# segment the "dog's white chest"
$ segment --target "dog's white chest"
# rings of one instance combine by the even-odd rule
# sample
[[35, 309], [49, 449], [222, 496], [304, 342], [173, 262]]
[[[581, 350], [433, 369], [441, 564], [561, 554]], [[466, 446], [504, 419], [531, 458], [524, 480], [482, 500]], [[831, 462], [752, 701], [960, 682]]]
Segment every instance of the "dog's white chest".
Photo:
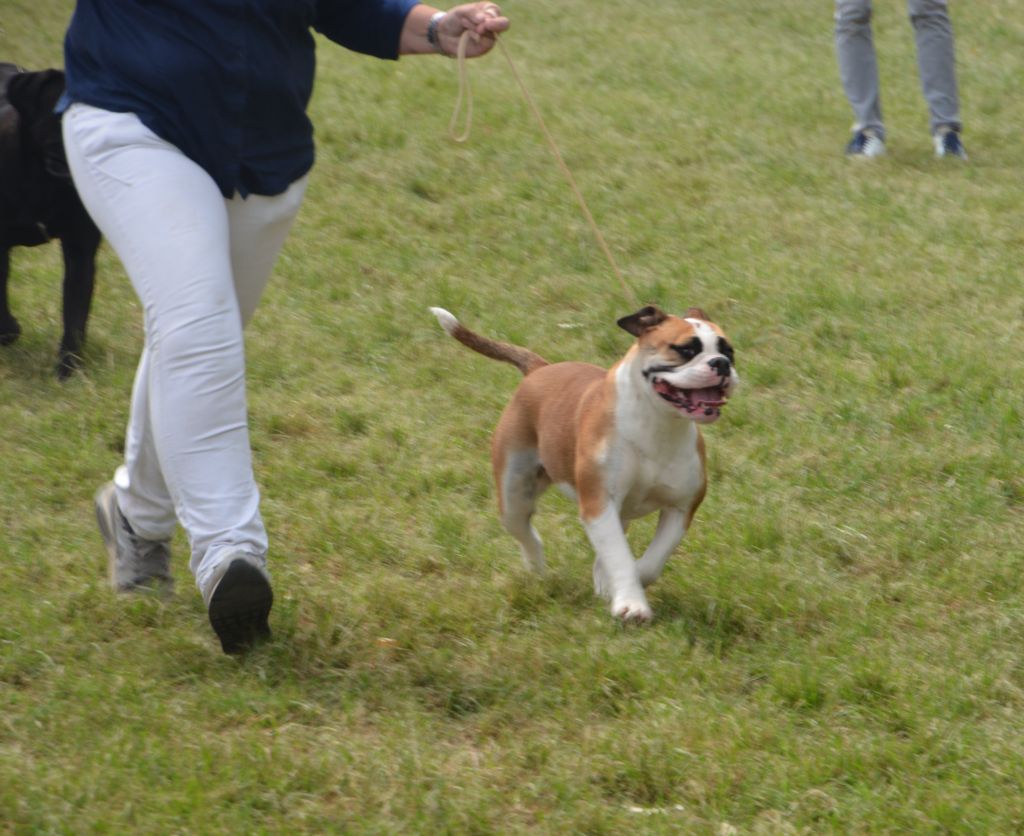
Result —
[[673, 507], [687, 511], [704, 486], [704, 464], [698, 450], [699, 431], [690, 421], [654, 412], [648, 399], [631, 384], [626, 369], [621, 369], [618, 378], [620, 396], [616, 410], [615, 431], [605, 457], [609, 493], [619, 506], [621, 516], [626, 519], [639, 518], [657, 510]]
[[620, 460], [612, 492], [620, 503], [622, 518], [629, 519], [642, 517], [661, 509], [670, 507], [688, 510], [697, 494], [703, 489], [704, 482], [703, 465], [695, 444], [681, 449], [650, 451], [627, 442], [622, 444], [618, 452]]

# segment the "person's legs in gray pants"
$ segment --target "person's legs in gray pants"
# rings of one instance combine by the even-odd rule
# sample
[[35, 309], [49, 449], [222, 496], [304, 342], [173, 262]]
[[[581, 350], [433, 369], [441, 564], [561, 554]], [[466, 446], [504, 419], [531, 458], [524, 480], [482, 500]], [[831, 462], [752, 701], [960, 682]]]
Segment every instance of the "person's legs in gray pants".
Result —
[[931, 134], [944, 127], [960, 132], [961, 127], [955, 66], [954, 41], [947, 0], [908, 0], [908, 10], [914, 31], [922, 91], [929, 109]]
[[884, 139], [884, 128], [881, 111], [878, 66], [872, 35], [871, 23], [872, 9], [871, 0], [836, 0], [835, 25], [835, 42], [841, 80], [845, 93], [854, 113], [856, 130], [871, 129], [880, 139]]
[[[929, 124], [932, 135], [948, 129], [960, 133], [962, 126], [960, 119], [953, 32], [948, 12], [948, 0], [907, 0], [907, 9], [914, 32], [921, 88], [929, 110]], [[872, 33], [872, 0], [835, 0], [835, 42], [841, 82], [855, 117], [854, 131], [868, 130], [884, 141], [885, 131], [881, 109], [878, 64]]]

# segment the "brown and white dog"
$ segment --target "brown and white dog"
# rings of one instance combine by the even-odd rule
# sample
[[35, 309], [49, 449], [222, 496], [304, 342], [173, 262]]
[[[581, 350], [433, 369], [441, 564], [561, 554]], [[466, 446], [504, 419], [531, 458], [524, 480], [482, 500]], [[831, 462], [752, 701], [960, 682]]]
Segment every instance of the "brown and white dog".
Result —
[[[593, 574], [596, 593], [611, 601], [611, 614], [625, 621], [648, 621], [653, 614], [643, 589], [658, 579], [667, 560], [684, 535], [706, 491], [705, 446], [697, 424], [713, 422], [739, 383], [729, 342], [721, 329], [695, 307], [679, 318], [650, 305], [616, 323], [637, 338], [625, 356], [608, 370], [583, 362], [550, 363], [528, 349], [489, 339], [467, 329], [443, 308], [430, 308], [448, 334], [483, 355], [515, 365], [525, 376], [499, 420], [492, 442], [492, 460], [502, 523], [519, 542], [526, 565], [539, 572], [544, 570], [543, 545], [531, 522], [537, 499], [553, 483], [578, 502], [581, 520], [596, 553]], [[660, 516], [653, 539], [640, 559], [635, 561], [624, 531], [630, 521], [658, 510]]]

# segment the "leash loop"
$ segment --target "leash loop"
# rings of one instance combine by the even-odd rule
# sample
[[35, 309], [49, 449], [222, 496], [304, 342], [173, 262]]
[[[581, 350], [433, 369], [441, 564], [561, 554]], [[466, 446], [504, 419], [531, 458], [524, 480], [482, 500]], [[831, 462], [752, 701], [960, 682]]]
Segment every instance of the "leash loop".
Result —
[[[546, 124], [541, 113], [518, 71], [502, 40], [496, 37], [496, 41], [549, 147], [578, 202], [583, 214], [620, 285], [628, 302], [635, 308], [639, 308], [639, 303], [635, 294], [624, 278], [589, 208], [587, 203]], [[457, 58], [459, 86], [457, 98], [449, 126], [450, 137], [456, 142], [464, 143], [470, 135], [472, 119], [472, 97], [466, 59], [466, 43], [470, 35], [469, 30], [465, 30], [460, 37], [456, 58]], [[462, 133], [456, 133], [456, 126], [460, 116], [464, 100], [466, 109], [465, 124]]]
[[[473, 103], [466, 60], [466, 47], [469, 36], [469, 30], [464, 30], [459, 40], [457, 49], [458, 83], [458, 93], [449, 125], [449, 135], [455, 142], [462, 143], [468, 140], [471, 128]], [[456, 133], [456, 127], [464, 99], [466, 103], [465, 127], [461, 134]]]

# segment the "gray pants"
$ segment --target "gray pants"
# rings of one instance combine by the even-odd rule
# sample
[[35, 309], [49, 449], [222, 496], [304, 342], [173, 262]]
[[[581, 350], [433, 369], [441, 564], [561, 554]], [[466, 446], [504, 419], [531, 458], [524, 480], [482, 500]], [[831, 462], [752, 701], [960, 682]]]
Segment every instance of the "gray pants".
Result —
[[[908, 11], [914, 32], [922, 91], [929, 108], [931, 133], [942, 127], [961, 128], [955, 66], [953, 31], [949, 17], [947, 0], [907, 0]], [[835, 39], [840, 74], [844, 90], [854, 112], [857, 129], [872, 128], [883, 140], [885, 135], [881, 111], [878, 69], [871, 28], [872, 0], [836, 0]]]

